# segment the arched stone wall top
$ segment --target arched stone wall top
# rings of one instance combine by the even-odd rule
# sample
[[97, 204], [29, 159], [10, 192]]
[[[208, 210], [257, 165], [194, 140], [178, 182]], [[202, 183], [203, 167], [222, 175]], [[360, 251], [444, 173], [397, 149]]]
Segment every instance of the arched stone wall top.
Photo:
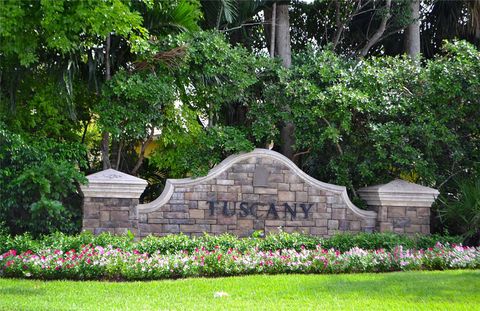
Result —
[[[249, 174], [257, 173], [259, 165], [258, 162], [265, 161], [264, 159], [269, 159], [287, 168], [293, 179], [297, 176], [302, 182], [319, 191], [324, 191], [335, 194], [344, 202], [337, 203], [344, 203], [347, 208], [355, 215], [363, 219], [370, 223], [374, 222], [377, 216], [377, 212], [371, 211], [361, 210], [352, 203], [349, 198], [345, 187], [331, 184], [319, 181], [305, 173], [290, 160], [284, 156], [277, 152], [265, 149], [255, 149], [251, 152], [234, 155], [227, 158], [214, 168], [205, 176], [196, 178], [174, 179], [167, 180], [165, 188], [160, 197], [150, 203], [137, 205], [139, 213], [147, 213], [159, 210], [171, 201], [177, 189], [181, 189], [209, 184], [212, 184], [215, 179], [219, 179], [224, 181], [223, 174], [232, 169], [236, 164], [245, 163], [249, 163], [256, 168]], [[253, 185], [247, 185], [255, 188], [263, 186], [257, 186]], [[281, 189], [277, 189], [284, 194], [286, 193]], [[232, 180], [232, 185], [237, 184]], [[278, 201], [284, 201], [280, 197]]]

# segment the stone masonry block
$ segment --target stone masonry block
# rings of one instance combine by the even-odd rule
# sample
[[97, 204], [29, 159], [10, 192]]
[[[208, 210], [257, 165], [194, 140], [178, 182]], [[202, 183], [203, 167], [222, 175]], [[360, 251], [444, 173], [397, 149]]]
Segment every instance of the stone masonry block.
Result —
[[322, 236], [326, 236], [328, 233], [328, 231], [326, 227], [313, 227], [310, 229], [310, 233], [313, 235]]
[[393, 224], [388, 222], [381, 222], [379, 225], [379, 232], [392, 232], [393, 230]]
[[247, 163], [242, 164], [236, 163], [232, 168], [233, 172], [238, 173], [253, 173], [255, 170], [255, 164], [251, 164]]
[[195, 223], [195, 219], [169, 219], [169, 224], [193, 224]]
[[309, 195], [308, 198], [308, 202], [315, 203], [319, 203], [324, 202], [324, 199], [326, 198], [319, 196], [313, 196]]
[[228, 172], [228, 180], [232, 180], [230, 181], [234, 182], [234, 180], [243, 180], [248, 179], [248, 174], [246, 173], [234, 173], [230, 172], [229, 174]]
[[169, 219], [183, 219], [188, 217], [188, 213], [182, 212], [164, 212], [163, 215], [164, 213], [163, 217]]
[[175, 212], [187, 212], [188, 210], [188, 206], [185, 204], [171, 204], [170, 209], [170, 211]]
[[169, 223], [169, 219], [157, 218], [149, 218], [148, 221], [148, 223], [155, 224], [167, 224]]
[[277, 189], [269, 188], [255, 187], [254, 189], [254, 193], [257, 194], [277, 194], [278, 192], [278, 190]]
[[111, 211], [110, 214], [110, 219], [113, 221], [128, 221], [129, 219], [129, 212], [127, 211]]
[[349, 226], [351, 231], [356, 231], [354, 232], [361, 231], [361, 225], [360, 221], [351, 221]]
[[202, 224], [195, 224], [191, 225], [180, 225], [180, 231], [183, 232], [187, 233], [198, 232], [200, 233], [205, 232], [210, 232], [211, 227], [210, 225]]
[[339, 209], [333, 208], [332, 211], [332, 219], [340, 220], [344, 220], [346, 217], [346, 210], [344, 209]]
[[86, 228], [95, 228], [100, 227], [100, 220], [98, 219], [83, 219], [83, 227]]
[[240, 229], [245, 230], [249, 229], [253, 229], [253, 220], [251, 219], [242, 219], [237, 221], [237, 227]]
[[421, 225], [421, 233], [424, 234], [430, 234], [430, 226], [428, 225]]
[[218, 234], [227, 232], [228, 228], [227, 230], [227, 225], [212, 225], [211, 228], [212, 233], [214, 233]]
[[316, 219], [315, 222], [315, 226], [318, 227], [327, 227], [328, 223], [328, 220], [326, 219]]
[[216, 186], [212, 186], [212, 191], [219, 192], [226, 192], [228, 191], [228, 187], [224, 185], [214, 185]]
[[328, 220], [328, 229], [331, 230], [335, 230], [339, 228], [339, 221], [337, 220]]
[[176, 224], [168, 224], [164, 225], [164, 232], [171, 233], [179, 233], [180, 231], [180, 225]]
[[241, 193], [246, 194], [252, 194], [254, 193], [254, 189], [253, 186], [246, 185], [242, 185], [241, 188]]
[[295, 184], [290, 184], [290, 190], [293, 191], [304, 191], [304, 184], [302, 183], [293, 183]]
[[420, 217], [430, 217], [430, 208], [417, 208], [417, 216]]
[[295, 192], [285, 191], [278, 191], [278, 200], [282, 202], [294, 202], [295, 200]]
[[218, 200], [221, 201], [237, 201], [238, 197], [238, 194], [236, 193], [218, 193]]
[[390, 206], [389, 205], [387, 214], [389, 219], [391, 218], [398, 217], [405, 217], [406, 215], [406, 207], [398, 206]]
[[226, 179], [217, 179], [216, 181], [217, 185], [234, 185], [234, 180]]
[[268, 177], [268, 182], [271, 183], [283, 183], [284, 181], [284, 175], [282, 174], [270, 174], [269, 179]]
[[100, 214], [100, 221], [110, 221], [110, 212], [108, 211], [101, 211]]
[[208, 198], [207, 192], [186, 192], [185, 195], [185, 200], [207, 200]]
[[190, 218], [203, 219], [205, 218], [205, 210], [198, 209], [194, 209], [189, 211], [189, 216]]
[[195, 224], [206, 224], [213, 225], [217, 224], [217, 220], [215, 219], [195, 219]]
[[227, 192], [232, 193], [241, 193], [242, 191], [242, 186], [238, 185], [234, 186], [227, 186]]
[[206, 192], [211, 191], [211, 186], [206, 184], [202, 184], [204, 185], [195, 185], [192, 190], [194, 191], [192, 192]]
[[296, 174], [292, 173], [286, 173], [284, 177], [285, 182], [291, 184], [295, 183], [299, 183], [303, 182], [301, 180]]
[[308, 193], [306, 192], [298, 191], [295, 193], [296, 201], [297, 202], [304, 202], [304, 203], [308, 201]]

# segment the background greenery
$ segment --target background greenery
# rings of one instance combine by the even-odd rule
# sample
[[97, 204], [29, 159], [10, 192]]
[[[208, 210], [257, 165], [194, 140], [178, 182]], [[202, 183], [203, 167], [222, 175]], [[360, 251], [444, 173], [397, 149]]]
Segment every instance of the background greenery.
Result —
[[[450, 1], [422, 1], [421, 55], [404, 57], [405, 29], [414, 22], [406, 2], [374, 1], [360, 8], [351, 1], [277, 2], [278, 6], [288, 5], [290, 17], [291, 68], [283, 67], [285, 57], [274, 48], [274, 58], [268, 57], [271, 39], [269, 15], [275, 1], [202, 1], [192, 0], [158, 1], [159, 0], [57, 1], [4, 1], [0, 8], [0, 224], [12, 235], [29, 231], [35, 236], [56, 231], [71, 233], [80, 231], [81, 208], [78, 185], [86, 180], [83, 176], [108, 166], [147, 179], [150, 185], [141, 200], [152, 200], [161, 192], [165, 179], [201, 175], [230, 154], [273, 144], [273, 150], [282, 151], [286, 143], [280, 134], [287, 124], [295, 128], [292, 159], [305, 171], [319, 180], [347, 186], [353, 201], [363, 206], [354, 191], [360, 187], [400, 178], [437, 188], [443, 193], [438, 201], [432, 230], [436, 232], [462, 234], [468, 243], [479, 243], [480, 110], [480, 35], [476, 31], [480, 12], [474, 2]], [[380, 29], [384, 18], [389, 20], [378, 41], [367, 49], [368, 42]], [[156, 148], [147, 158], [145, 149], [153, 140]]]

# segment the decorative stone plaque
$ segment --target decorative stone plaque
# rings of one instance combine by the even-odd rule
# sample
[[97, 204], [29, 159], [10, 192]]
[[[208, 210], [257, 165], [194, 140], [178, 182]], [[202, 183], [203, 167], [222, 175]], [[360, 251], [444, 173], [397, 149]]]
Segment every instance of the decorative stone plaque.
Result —
[[263, 166], [262, 165], [258, 165], [255, 169], [253, 177], [253, 186], [258, 187], [267, 187], [268, 185], [268, 179], [270, 174], [268, 170]]

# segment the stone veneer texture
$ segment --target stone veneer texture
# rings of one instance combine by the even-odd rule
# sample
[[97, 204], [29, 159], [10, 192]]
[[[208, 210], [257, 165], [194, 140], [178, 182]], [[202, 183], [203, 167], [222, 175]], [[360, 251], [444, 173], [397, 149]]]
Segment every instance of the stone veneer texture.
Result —
[[229, 157], [205, 177], [194, 179], [169, 180], [161, 197], [151, 203], [138, 205], [138, 234], [142, 237], [149, 234], [162, 235], [181, 232], [191, 235], [201, 235], [205, 232], [213, 234], [219, 234], [227, 232], [246, 237], [257, 230], [263, 230], [267, 233], [281, 229], [287, 232], [293, 231], [322, 236], [330, 236], [339, 231], [359, 232], [375, 230], [377, 212], [360, 210], [351, 203], [347, 196], [345, 188], [320, 182], [305, 174], [286, 158], [273, 151], [257, 149], [252, 153]]

